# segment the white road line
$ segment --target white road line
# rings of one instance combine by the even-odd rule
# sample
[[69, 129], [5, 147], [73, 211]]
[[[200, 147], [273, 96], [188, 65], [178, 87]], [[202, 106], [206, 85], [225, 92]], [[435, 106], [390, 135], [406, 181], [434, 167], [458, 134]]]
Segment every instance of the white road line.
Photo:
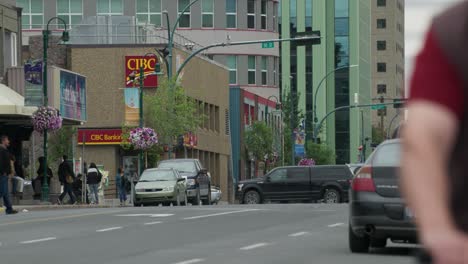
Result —
[[266, 243], [258, 243], [256, 244], [255, 244], [247, 246], [240, 248], [240, 250], [250, 250], [258, 248], [267, 246], [268, 245], [270, 244]]
[[190, 259], [192, 260], [188, 260], [180, 262], [174, 263], [175, 264], [191, 264], [203, 262], [206, 260], [204, 259]]
[[101, 230], [96, 230], [96, 232], [104, 232], [116, 230], [122, 229], [124, 227], [110, 227], [112, 228], [100, 229]]
[[175, 215], [173, 214], [118, 214], [120, 215], [116, 215], [114, 216], [129, 217], [137, 217], [141, 216], [156, 217], [167, 217]]
[[54, 237], [49, 237], [45, 238], [33, 240], [25, 241], [20, 242], [20, 244], [29, 244], [42, 242], [47, 241], [55, 240], [58, 238]]
[[344, 223], [338, 223], [334, 224], [328, 225], [328, 227], [336, 227], [344, 225]]
[[292, 237], [296, 237], [303, 236], [307, 234], [309, 234], [309, 232], [305, 232], [306, 231], [302, 232], [294, 233], [287, 236]]
[[160, 221], [155, 221], [157, 222], [152, 222], [144, 223], [144, 225], [153, 225], [163, 223]]
[[189, 217], [183, 218], [181, 219], [186, 220], [197, 219], [210, 217], [217, 216], [232, 214], [247, 212], [258, 211], [261, 209], [245, 209], [247, 210], [233, 211], [220, 213], [204, 215]]

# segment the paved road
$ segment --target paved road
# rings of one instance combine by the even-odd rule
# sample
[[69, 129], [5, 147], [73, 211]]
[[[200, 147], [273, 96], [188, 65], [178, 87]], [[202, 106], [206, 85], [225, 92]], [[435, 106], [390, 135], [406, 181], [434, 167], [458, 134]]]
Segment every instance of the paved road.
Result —
[[293, 204], [273, 204], [256, 206], [242, 206], [238, 205], [201, 207], [196, 206], [182, 207], [160, 207], [97, 209], [62, 210], [29, 212], [11, 216], [0, 215], [0, 262], [7, 264], [22, 264], [26, 263], [57, 264], [93, 263], [106, 264], [150, 263], [167, 264], [232, 264], [236, 263], [249, 264], [258, 263], [273, 264], [318, 263], [322, 264], [353, 263], [393, 263], [415, 263], [410, 256], [411, 250], [408, 246], [392, 245], [388, 248], [367, 254], [351, 254], [348, 249], [347, 238], [347, 205]]

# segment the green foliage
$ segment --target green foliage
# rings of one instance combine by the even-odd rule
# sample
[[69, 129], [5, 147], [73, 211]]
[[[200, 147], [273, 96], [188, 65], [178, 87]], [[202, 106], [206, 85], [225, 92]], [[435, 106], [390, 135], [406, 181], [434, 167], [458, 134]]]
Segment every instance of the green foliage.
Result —
[[59, 160], [63, 155], [67, 155], [68, 157], [72, 158], [73, 152], [73, 146], [74, 142], [72, 141], [77, 130], [74, 126], [64, 126], [54, 133], [49, 134], [48, 145], [48, 163], [55, 163], [55, 161]]
[[144, 95], [144, 110], [145, 126], [153, 128], [158, 133], [159, 141], [160, 143], [165, 144], [173, 143], [176, 137], [195, 130], [203, 123], [205, 116], [199, 113], [198, 104], [194, 99], [185, 95], [184, 89], [173, 80], [166, 80], [159, 84], [158, 90], [153, 95]]
[[312, 141], [308, 141], [306, 144], [306, 154], [308, 158], [311, 158], [315, 160], [317, 166], [318, 165], [324, 165], [335, 164], [335, 161], [336, 157], [334, 151], [325, 144], [317, 144]]
[[372, 127], [372, 143], [376, 144], [380, 144], [381, 143], [385, 140], [386, 136], [387, 135], [384, 135], [379, 127], [373, 126]]
[[251, 127], [245, 133], [245, 144], [248, 151], [252, 153], [256, 160], [263, 160], [266, 154], [270, 155], [273, 151], [273, 133], [271, 127], [268, 126], [263, 122], [258, 121], [253, 123]]
[[305, 117], [302, 112], [298, 107], [298, 100], [301, 94], [297, 93], [289, 93], [284, 96], [282, 101], [282, 105], [284, 126], [284, 155], [285, 165], [296, 164], [296, 162], [291, 162], [293, 141], [292, 138], [292, 131], [293, 131], [292, 127], [297, 128], [300, 124], [300, 120]]

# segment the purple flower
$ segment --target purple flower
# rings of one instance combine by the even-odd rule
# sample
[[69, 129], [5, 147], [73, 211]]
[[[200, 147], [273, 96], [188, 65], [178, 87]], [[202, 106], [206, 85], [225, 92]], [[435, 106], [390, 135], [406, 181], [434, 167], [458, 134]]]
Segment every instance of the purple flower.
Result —
[[52, 107], [48, 106], [47, 107], [41, 106], [34, 112], [32, 116], [32, 120], [33, 126], [35, 131], [42, 133], [47, 129], [53, 132], [61, 128], [62, 124], [62, 118], [59, 114], [58, 110]]
[[312, 159], [308, 159], [304, 158], [300, 160], [298, 164], [298, 166], [313, 166], [315, 165], [315, 161]]
[[129, 139], [133, 146], [138, 149], [147, 149], [158, 143], [158, 139], [157, 134], [152, 128], [146, 128], [148, 127], [139, 128], [139, 127], [131, 130]]

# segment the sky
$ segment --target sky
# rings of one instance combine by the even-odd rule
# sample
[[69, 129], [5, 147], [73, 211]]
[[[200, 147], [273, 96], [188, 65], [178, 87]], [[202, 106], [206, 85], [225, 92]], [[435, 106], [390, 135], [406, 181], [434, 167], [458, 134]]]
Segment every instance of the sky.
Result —
[[[423, 43], [425, 34], [429, 26], [433, 16], [456, 2], [462, 1], [464, 0], [405, 0], [405, 67], [406, 81], [408, 82], [413, 71], [413, 61]], [[409, 88], [407, 84], [405, 88]]]

